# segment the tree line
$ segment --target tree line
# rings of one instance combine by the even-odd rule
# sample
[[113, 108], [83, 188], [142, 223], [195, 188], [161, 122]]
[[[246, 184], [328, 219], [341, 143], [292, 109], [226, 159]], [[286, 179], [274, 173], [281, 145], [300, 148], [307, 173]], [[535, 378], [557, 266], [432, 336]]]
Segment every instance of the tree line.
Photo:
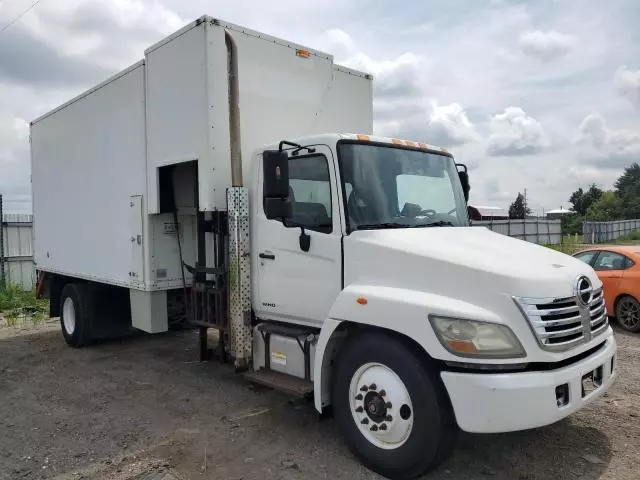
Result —
[[608, 221], [640, 218], [640, 166], [637, 162], [624, 169], [623, 173], [616, 181], [612, 190], [603, 190], [595, 184], [591, 184], [586, 190], [580, 188], [572, 193], [569, 200], [573, 207], [573, 214], [563, 216], [563, 232], [568, 234], [581, 233], [583, 221]]

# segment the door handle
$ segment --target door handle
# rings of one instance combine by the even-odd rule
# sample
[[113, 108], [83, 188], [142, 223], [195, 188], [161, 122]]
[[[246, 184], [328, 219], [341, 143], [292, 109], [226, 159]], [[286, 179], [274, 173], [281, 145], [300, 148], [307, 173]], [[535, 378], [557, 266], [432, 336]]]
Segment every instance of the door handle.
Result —
[[264, 252], [259, 254], [259, 258], [264, 259], [275, 260], [275, 255], [270, 253], [266, 253]]

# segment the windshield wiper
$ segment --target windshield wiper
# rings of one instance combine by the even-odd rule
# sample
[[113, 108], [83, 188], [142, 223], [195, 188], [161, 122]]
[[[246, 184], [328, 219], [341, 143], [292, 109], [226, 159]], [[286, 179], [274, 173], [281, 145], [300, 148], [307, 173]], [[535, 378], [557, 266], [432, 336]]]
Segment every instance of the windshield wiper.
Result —
[[354, 229], [359, 230], [385, 229], [398, 228], [409, 228], [412, 226], [400, 223], [386, 222], [388, 223], [366, 224], [359, 225]]
[[416, 225], [416, 227], [433, 227], [452, 226], [456, 226], [455, 224], [449, 221], [438, 221], [426, 224]]
[[367, 224], [359, 225], [354, 229], [359, 230], [388, 229], [397, 228], [420, 228], [433, 227], [452, 226], [456, 226], [455, 224], [449, 221], [437, 221], [432, 223], [408, 225], [401, 223], [393, 222], [389, 222], [374, 224]]

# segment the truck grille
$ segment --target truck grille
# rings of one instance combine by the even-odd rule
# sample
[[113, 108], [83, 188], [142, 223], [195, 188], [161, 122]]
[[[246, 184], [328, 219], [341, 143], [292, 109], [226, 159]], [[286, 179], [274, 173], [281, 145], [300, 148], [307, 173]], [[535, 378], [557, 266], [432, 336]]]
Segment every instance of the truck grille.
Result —
[[[578, 288], [575, 297], [553, 299], [517, 298], [516, 302], [529, 322], [541, 347], [546, 350], [553, 351], [563, 351], [588, 341], [605, 331], [608, 325], [607, 311], [604, 302], [602, 288], [587, 291], [582, 285], [578, 284]], [[582, 297], [580, 302], [578, 296]]]

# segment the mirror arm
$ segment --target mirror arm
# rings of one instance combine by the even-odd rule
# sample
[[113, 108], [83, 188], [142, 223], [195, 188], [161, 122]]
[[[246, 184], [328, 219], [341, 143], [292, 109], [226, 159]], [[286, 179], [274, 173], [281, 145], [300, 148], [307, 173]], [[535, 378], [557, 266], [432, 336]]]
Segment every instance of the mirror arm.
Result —
[[282, 152], [283, 150], [284, 145], [288, 145], [300, 149], [304, 148], [302, 146], [296, 143], [284, 140], [283, 140], [279, 142], [279, 151]]
[[300, 236], [299, 239], [299, 245], [301, 250], [305, 252], [309, 252], [310, 246], [311, 236], [306, 233], [305, 230], [304, 226], [300, 226], [301, 230]]

